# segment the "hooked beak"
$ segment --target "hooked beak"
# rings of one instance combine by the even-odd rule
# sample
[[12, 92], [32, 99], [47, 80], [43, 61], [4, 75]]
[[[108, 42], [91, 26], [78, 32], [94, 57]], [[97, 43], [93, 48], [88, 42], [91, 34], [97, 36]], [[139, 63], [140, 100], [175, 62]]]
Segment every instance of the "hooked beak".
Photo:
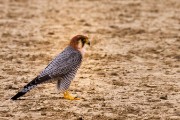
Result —
[[90, 42], [88, 38], [86, 40], [85, 38], [85, 43], [90, 46]]
[[87, 43], [90, 47], [90, 41], [89, 41]]

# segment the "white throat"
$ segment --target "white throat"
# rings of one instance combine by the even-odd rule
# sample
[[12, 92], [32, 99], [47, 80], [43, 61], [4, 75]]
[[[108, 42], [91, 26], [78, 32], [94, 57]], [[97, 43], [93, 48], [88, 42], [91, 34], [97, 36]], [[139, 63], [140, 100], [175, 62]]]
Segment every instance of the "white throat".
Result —
[[86, 51], [85, 45], [83, 48], [79, 49], [79, 50], [83, 56], [84, 56], [84, 55]]

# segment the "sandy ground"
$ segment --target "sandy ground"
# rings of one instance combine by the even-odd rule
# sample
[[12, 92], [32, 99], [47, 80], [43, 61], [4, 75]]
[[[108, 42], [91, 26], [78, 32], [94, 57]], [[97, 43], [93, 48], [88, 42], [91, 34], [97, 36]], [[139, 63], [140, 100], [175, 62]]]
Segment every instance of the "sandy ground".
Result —
[[[28, 0], [0, 0], [0, 74], [0, 120], [66, 120], [129, 120], [180, 120], [180, 29], [180, 0]], [[80, 101], [70, 101], [62, 99], [63, 95], [56, 90], [56, 83], [42, 84], [24, 96], [23, 100], [15, 101], [9, 100], [12, 96], [39, 73], [51, 60], [54, 57], [65, 48], [71, 38], [77, 34], [81, 34], [88, 35], [92, 40], [92, 46], [88, 49], [82, 65], [77, 75], [70, 88], [71, 93], [80, 97]]]

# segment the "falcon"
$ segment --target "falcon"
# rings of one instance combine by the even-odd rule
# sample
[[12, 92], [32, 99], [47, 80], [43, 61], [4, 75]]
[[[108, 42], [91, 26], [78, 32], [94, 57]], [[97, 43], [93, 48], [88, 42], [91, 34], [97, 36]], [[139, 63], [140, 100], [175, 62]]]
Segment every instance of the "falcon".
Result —
[[24, 95], [29, 91], [38, 85], [44, 83], [48, 82], [52, 80], [54, 81], [55, 79], [57, 82], [57, 87], [59, 91], [64, 93], [64, 98], [70, 100], [79, 100], [79, 98], [72, 96], [68, 91], [69, 85], [70, 87], [71, 82], [74, 78], [79, 67], [80, 67], [85, 51], [85, 44], [90, 45], [90, 42], [87, 36], [81, 35], [77, 35], [71, 39], [69, 45], [58, 55], [54, 58], [44, 70], [36, 77], [33, 80], [23, 87], [23, 89], [19, 91], [16, 95], [11, 98], [12, 100], [16, 100], [20, 97]]

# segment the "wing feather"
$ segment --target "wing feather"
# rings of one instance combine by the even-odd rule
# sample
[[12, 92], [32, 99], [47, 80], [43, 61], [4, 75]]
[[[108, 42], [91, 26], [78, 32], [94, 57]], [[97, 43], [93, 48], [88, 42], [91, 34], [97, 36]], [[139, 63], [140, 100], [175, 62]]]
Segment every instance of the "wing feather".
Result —
[[66, 49], [61, 53], [53, 60], [51, 62], [41, 73], [40, 75], [41, 77], [47, 75], [48, 75], [53, 78], [60, 77], [75, 69], [77, 69], [78, 66], [80, 66], [82, 60], [82, 56], [80, 52], [76, 50], [70, 50]]

